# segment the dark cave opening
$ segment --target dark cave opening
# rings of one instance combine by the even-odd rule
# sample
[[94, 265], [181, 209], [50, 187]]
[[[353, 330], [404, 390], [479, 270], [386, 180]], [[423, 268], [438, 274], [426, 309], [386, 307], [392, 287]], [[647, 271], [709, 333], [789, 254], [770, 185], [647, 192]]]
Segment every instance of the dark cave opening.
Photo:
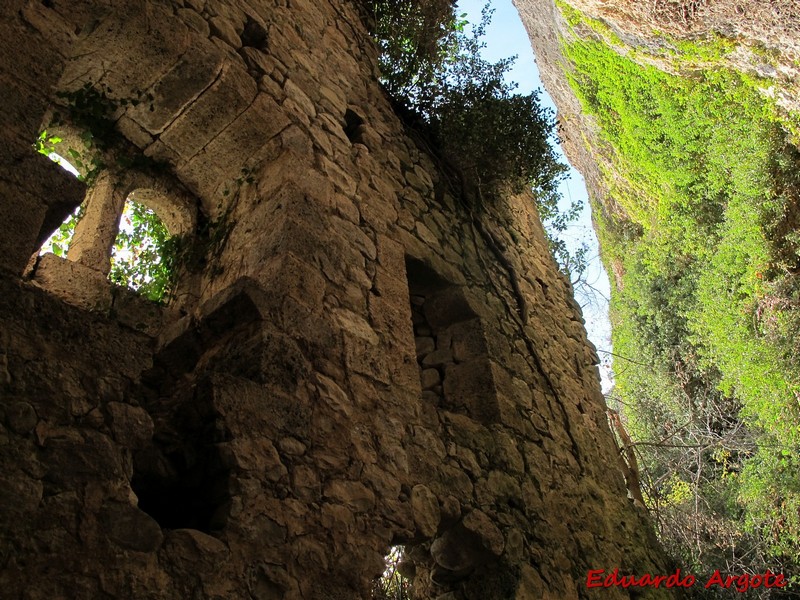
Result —
[[139, 508], [155, 519], [163, 529], [177, 529], [188, 528], [210, 533], [224, 528], [230, 506], [230, 468], [223, 460], [219, 442], [225, 442], [220, 437], [214, 416], [200, 409], [196, 403], [183, 408], [164, 420], [151, 445], [135, 454], [131, 486], [139, 501]]
[[344, 130], [345, 134], [352, 144], [362, 143], [362, 127], [364, 124], [364, 119], [356, 113], [350, 109], [347, 109], [344, 117]]

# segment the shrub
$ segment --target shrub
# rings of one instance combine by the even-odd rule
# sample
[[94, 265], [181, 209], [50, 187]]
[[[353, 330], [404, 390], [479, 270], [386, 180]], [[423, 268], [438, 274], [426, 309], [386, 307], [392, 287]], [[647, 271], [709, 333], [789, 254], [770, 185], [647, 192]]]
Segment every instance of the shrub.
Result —
[[481, 40], [493, 14], [486, 6], [483, 10], [481, 22], [468, 31], [463, 16], [456, 17], [451, 2], [437, 1], [425, 3], [414, 0], [384, 0], [375, 4], [376, 27], [375, 34], [381, 54], [380, 61], [385, 88], [404, 114], [413, 115], [408, 121], [423, 125], [424, 132], [441, 157], [460, 174], [455, 184], [469, 210], [480, 210], [507, 192], [516, 193], [529, 189], [533, 191], [540, 214], [547, 230], [551, 248], [565, 273], [580, 271], [585, 264], [586, 248], [570, 253], [565, 242], [558, 237], [579, 214], [583, 203], [575, 202], [566, 212], [559, 209], [558, 185], [568, 170], [557, 158], [553, 145], [557, 140], [554, 113], [541, 105], [538, 91], [525, 95], [515, 93], [517, 85], [506, 81], [505, 77], [513, 63], [511, 58], [492, 63], [482, 58], [481, 52], [485, 45]]
[[479, 186], [482, 194], [491, 195], [505, 188], [517, 193], [530, 185], [543, 197], [552, 196], [567, 167], [558, 162], [550, 143], [555, 140], [555, 123], [551, 111], [542, 107], [537, 92], [527, 95], [515, 94], [516, 84], [507, 82], [504, 77], [513, 63], [513, 58], [491, 63], [482, 58], [481, 51], [485, 45], [481, 40], [493, 12], [484, 7], [482, 21], [467, 34], [464, 18], [456, 18], [451, 2], [420, 3], [413, 0], [386, 1], [376, 3], [376, 36], [381, 52], [382, 82], [393, 99], [424, 122], [442, 154], [458, 168], [471, 185]]
[[448, 53], [448, 41], [452, 32], [463, 29], [465, 23], [462, 18], [455, 18], [452, 0], [380, 0], [373, 3], [375, 23], [375, 38], [379, 48], [382, 81], [388, 92], [395, 98], [410, 98], [433, 81]]

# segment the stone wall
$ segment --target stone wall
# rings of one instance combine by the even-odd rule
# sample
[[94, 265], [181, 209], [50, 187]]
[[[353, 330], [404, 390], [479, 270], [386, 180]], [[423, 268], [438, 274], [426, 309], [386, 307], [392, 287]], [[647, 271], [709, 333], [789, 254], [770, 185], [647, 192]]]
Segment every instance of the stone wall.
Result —
[[[596, 363], [568, 282], [556, 271], [530, 196], [510, 197], [478, 217], [465, 210], [430, 156], [407, 135], [376, 80], [376, 53], [354, 4], [329, 0], [194, 0], [163, 2], [12, 2], [5, 3], [0, 28], [0, 61], [4, 93], [0, 257], [1, 530], [0, 585], [8, 598], [198, 598], [311, 599], [366, 598], [390, 546], [404, 544], [417, 597], [447, 600], [587, 598], [586, 572], [594, 567], [640, 573], [667, 571], [644, 515], [628, 500], [606, 419]], [[83, 198], [83, 186], [29, 148], [69, 93], [88, 83], [120, 102], [113, 118], [126, 146], [162, 165], [158, 172], [110, 166], [89, 192], [83, 242], [65, 258], [34, 256], [42, 241]], [[182, 270], [175, 297], [169, 306], [155, 305], [106, 281], [108, 240], [116, 231], [120, 199], [131, 193], [154, 208], [174, 229], [206, 240], [204, 261]], [[629, 597], [623, 590], [604, 590], [604, 597]]]

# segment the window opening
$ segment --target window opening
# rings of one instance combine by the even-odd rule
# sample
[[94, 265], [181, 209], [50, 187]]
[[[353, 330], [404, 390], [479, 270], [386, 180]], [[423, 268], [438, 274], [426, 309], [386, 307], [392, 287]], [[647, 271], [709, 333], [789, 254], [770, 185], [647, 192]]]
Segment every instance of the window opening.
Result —
[[[40, 256], [47, 253], [52, 253], [60, 257], [66, 257], [67, 251], [75, 231], [75, 226], [84, 213], [84, 204], [82, 204], [73, 211], [42, 245], [39, 252]], [[48, 138], [46, 132], [42, 133], [36, 146], [38, 151], [46, 156], [66, 171], [76, 177], [80, 176], [78, 170], [67, 160], [56, 152], [50, 151], [42, 143], [46, 141], [51, 144], [60, 139], [52, 137]]]
[[62, 258], [66, 257], [69, 246], [74, 236], [76, 224], [82, 217], [84, 213], [84, 204], [80, 204], [50, 236], [41, 247], [39, 253], [40, 256], [48, 253], [52, 253]]
[[55, 152], [51, 152], [47, 154], [48, 158], [57, 164], [62, 168], [77, 178], [79, 178], [80, 174], [76, 167], [72, 165], [69, 161], [62, 156]]
[[474, 311], [461, 288], [446, 281], [425, 263], [407, 257], [406, 266], [409, 288], [412, 321], [423, 400], [437, 407], [462, 414], [485, 424], [496, 422], [499, 412], [494, 366], [488, 355], [488, 347], [481, 320]]
[[362, 143], [362, 138], [364, 119], [352, 110], [347, 109], [344, 118], [345, 122], [344, 131], [351, 143]]
[[138, 508], [153, 517], [163, 529], [194, 529], [208, 533], [218, 532], [225, 528], [231, 505], [231, 473], [230, 462], [221, 450], [232, 439], [213, 404], [213, 395], [207, 385], [198, 385], [166, 400], [155, 400], [144, 407], [153, 418], [155, 431], [151, 444], [135, 453], [133, 457], [133, 472], [130, 485], [138, 500]]
[[137, 454], [134, 461], [134, 473], [130, 485], [138, 499], [138, 507], [152, 517], [163, 529], [194, 529], [208, 533], [221, 530], [225, 527], [231, 496], [229, 488], [229, 471], [224, 467], [216, 446], [204, 438], [208, 433], [204, 431], [189, 431], [187, 435], [199, 435], [194, 439], [190, 439], [184, 448], [153, 447]]
[[385, 569], [381, 576], [374, 581], [372, 592], [372, 600], [411, 600], [411, 573], [407, 573], [408, 567], [413, 567], [413, 564], [403, 560], [405, 552], [403, 546], [393, 546], [385, 558]]
[[33, 145], [36, 152], [44, 155], [64, 169], [76, 177], [80, 179], [80, 174], [77, 168], [66, 159], [55, 151], [56, 146], [64, 140], [56, 135], [51, 135], [45, 130], [40, 133]]
[[129, 288], [154, 301], [162, 301], [170, 291], [172, 267], [166, 257], [171, 238], [168, 230], [155, 211], [134, 200], [129, 196], [125, 203], [120, 220], [118, 233], [111, 254], [111, 267], [109, 278], [112, 282]]

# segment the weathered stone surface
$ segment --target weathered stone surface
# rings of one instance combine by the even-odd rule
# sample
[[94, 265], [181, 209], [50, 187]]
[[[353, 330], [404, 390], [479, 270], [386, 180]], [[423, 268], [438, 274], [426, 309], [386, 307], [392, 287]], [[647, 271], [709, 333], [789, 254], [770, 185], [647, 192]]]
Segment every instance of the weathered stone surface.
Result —
[[25, 435], [31, 432], [37, 424], [38, 418], [34, 407], [26, 402], [13, 402], [6, 406], [4, 411], [6, 424], [13, 432], [21, 435]]
[[34, 281], [68, 303], [91, 310], [108, 311], [112, 304], [112, 294], [111, 285], [107, 280], [104, 274], [87, 266], [60, 258], [52, 254], [46, 254], [40, 257], [36, 267]]
[[100, 521], [110, 540], [118, 544], [123, 548], [140, 552], [153, 552], [160, 547], [163, 537], [160, 527], [151, 517], [135, 507], [128, 505], [109, 504], [103, 507], [100, 514]]
[[[257, 86], [245, 71], [237, 65], [226, 63], [212, 85], [206, 89], [178, 118], [174, 120], [161, 136], [160, 140], [187, 161], [206, 145], [208, 141], [225, 128], [251, 104], [257, 93]], [[197, 131], [203, 131], [202, 137], [197, 135]]]
[[425, 486], [420, 484], [413, 488], [411, 494], [411, 503], [414, 515], [414, 521], [420, 533], [425, 537], [432, 537], [436, 532], [441, 518], [438, 500], [434, 494]]
[[431, 545], [431, 556], [438, 566], [452, 572], [461, 573], [474, 567], [480, 559], [480, 550], [473, 545], [469, 536], [466, 531], [460, 528], [453, 528], [433, 541]]
[[501, 555], [504, 549], [505, 545], [504, 539], [501, 531], [486, 514], [481, 511], [476, 509], [467, 514], [463, 519], [462, 524], [466, 530], [476, 534], [480, 539], [483, 546], [493, 554], [497, 556]]
[[152, 437], [154, 429], [153, 421], [148, 413], [142, 408], [116, 402], [108, 402], [107, 409], [109, 414], [112, 433], [116, 441], [125, 446], [138, 449], [144, 446]]
[[[143, 126], [150, 134], [159, 134], [180, 114], [208, 88], [212, 85], [220, 75], [224, 54], [212, 45], [205, 43], [186, 53], [152, 88], [149, 92], [153, 99], [148, 101], [149, 95], [128, 111], [128, 115]], [[192, 11], [186, 11], [192, 14], [197, 14]]]
[[324, 493], [326, 497], [341, 503], [348, 507], [355, 512], [364, 512], [374, 507], [375, 499], [374, 493], [363, 484], [359, 482], [337, 480], [329, 483], [326, 487]]

